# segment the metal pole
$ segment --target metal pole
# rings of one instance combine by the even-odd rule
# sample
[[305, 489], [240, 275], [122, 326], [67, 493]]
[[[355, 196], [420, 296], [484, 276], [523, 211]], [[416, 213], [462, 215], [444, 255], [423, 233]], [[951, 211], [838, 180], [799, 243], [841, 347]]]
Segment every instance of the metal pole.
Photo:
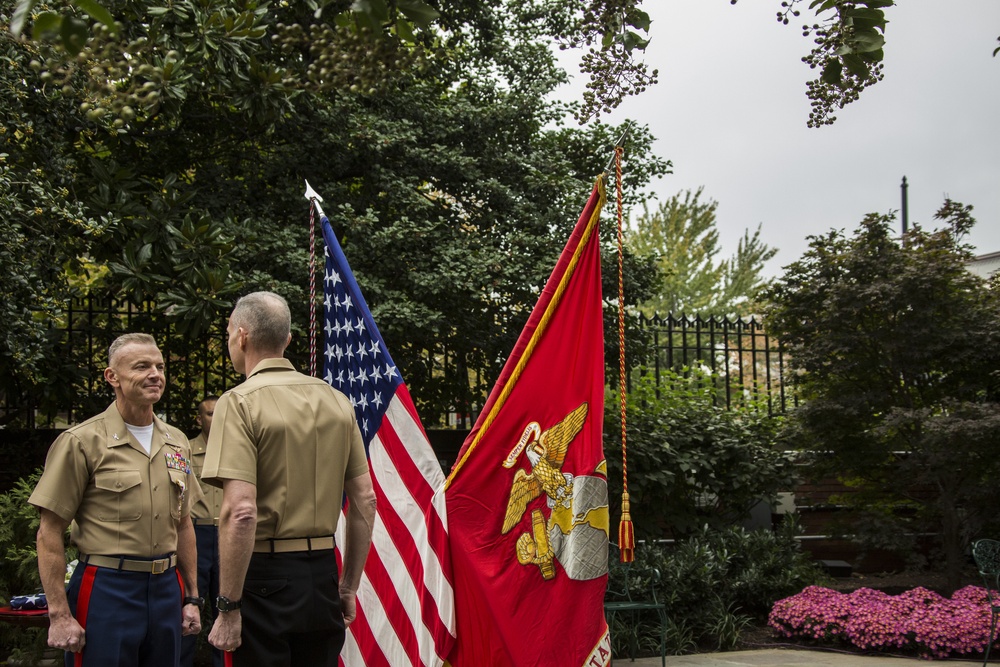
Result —
[[901, 207], [902, 231], [904, 235], [908, 232], [908, 186], [905, 174], [902, 179], [901, 188]]

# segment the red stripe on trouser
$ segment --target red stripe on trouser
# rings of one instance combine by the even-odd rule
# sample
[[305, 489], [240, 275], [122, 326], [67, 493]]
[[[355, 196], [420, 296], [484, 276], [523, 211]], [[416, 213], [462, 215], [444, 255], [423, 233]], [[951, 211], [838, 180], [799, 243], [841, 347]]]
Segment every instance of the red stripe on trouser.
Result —
[[[94, 580], [97, 572], [97, 566], [87, 565], [82, 578], [80, 590], [77, 599], [77, 606], [76, 619], [80, 626], [85, 630], [90, 598], [92, 593]], [[74, 663], [75, 667], [82, 667], [83, 659], [83, 647], [80, 651], [74, 655]]]
[[182, 600], [186, 595], [186, 588], [184, 582], [184, 580], [179, 568], [174, 569], [179, 583], [180, 589], [180, 593]]

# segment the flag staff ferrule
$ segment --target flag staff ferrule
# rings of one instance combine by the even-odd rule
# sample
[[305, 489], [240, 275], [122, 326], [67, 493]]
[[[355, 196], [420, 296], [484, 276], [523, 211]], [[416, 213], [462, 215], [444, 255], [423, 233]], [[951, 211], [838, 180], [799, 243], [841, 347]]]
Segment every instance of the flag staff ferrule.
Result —
[[606, 173], [610, 172], [615, 163], [616, 157], [616, 148], [624, 148], [624, 143], [630, 130], [632, 125], [632, 121], [627, 121], [625, 127], [621, 136], [613, 148], [611, 157], [604, 171]]
[[315, 191], [308, 182], [308, 180], [305, 180], [306, 190], [304, 197], [312, 203], [314, 204], [318, 212], [321, 217], [325, 216], [325, 213], [320, 205], [323, 200], [322, 196]]

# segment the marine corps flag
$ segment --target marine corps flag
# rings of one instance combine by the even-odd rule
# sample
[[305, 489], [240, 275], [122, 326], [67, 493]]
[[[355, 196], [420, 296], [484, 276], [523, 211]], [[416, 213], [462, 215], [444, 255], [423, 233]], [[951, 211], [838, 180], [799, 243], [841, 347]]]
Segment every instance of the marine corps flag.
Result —
[[445, 485], [453, 575], [457, 638], [446, 662], [454, 667], [595, 667], [610, 664], [610, 642], [602, 605], [607, 579], [609, 515], [602, 438], [604, 383], [603, 330], [598, 219], [605, 199], [603, 176], [598, 181], [575, 228]]

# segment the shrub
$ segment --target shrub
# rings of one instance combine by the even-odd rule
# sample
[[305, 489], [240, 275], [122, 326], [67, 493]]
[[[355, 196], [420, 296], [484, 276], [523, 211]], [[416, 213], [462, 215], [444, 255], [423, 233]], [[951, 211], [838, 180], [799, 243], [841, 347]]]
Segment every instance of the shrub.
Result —
[[[733, 527], [717, 530], [705, 527], [691, 537], [673, 545], [656, 546], [648, 544], [637, 549], [635, 566], [639, 568], [655, 568], [662, 574], [656, 593], [668, 606], [667, 652], [673, 654], [690, 652], [700, 647], [715, 650], [729, 650], [737, 645], [742, 631], [751, 623], [764, 621], [774, 601], [823, 580], [823, 573], [795, 541], [796, 526], [790, 523], [776, 532], [763, 530], [751, 531]], [[646, 649], [659, 646], [658, 628], [653, 623], [644, 623], [642, 627], [631, 631], [640, 632], [639, 646]], [[625, 639], [619, 644], [612, 628], [614, 655], [624, 655]]]
[[810, 586], [798, 594], [776, 602], [767, 623], [781, 635], [823, 642], [844, 642], [860, 649], [873, 650], [895, 649], [915, 652], [922, 657], [943, 659], [956, 655], [983, 653], [989, 637], [990, 612], [986, 590], [977, 586], [968, 586], [959, 590], [949, 599], [919, 586], [897, 596], [866, 588], [847, 594], [816, 586]]
[[[755, 404], [751, 399], [728, 410], [719, 400], [719, 387], [730, 381], [715, 372], [686, 369], [681, 373], [662, 371], [659, 385], [651, 375], [639, 376], [633, 384], [626, 413], [630, 506], [637, 536], [656, 540], [668, 532], [677, 539], [697, 532], [704, 524], [721, 529], [743, 520], [758, 501], [775, 501], [778, 492], [789, 489], [794, 481], [791, 460], [776, 446], [776, 435], [783, 418], [769, 416], [766, 404]], [[605, 427], [605, 449], [608, 465], [609, 497], [612, 516], [619, 516], [622, 485], [621, 415], [618, 400], [606, 400]]]

